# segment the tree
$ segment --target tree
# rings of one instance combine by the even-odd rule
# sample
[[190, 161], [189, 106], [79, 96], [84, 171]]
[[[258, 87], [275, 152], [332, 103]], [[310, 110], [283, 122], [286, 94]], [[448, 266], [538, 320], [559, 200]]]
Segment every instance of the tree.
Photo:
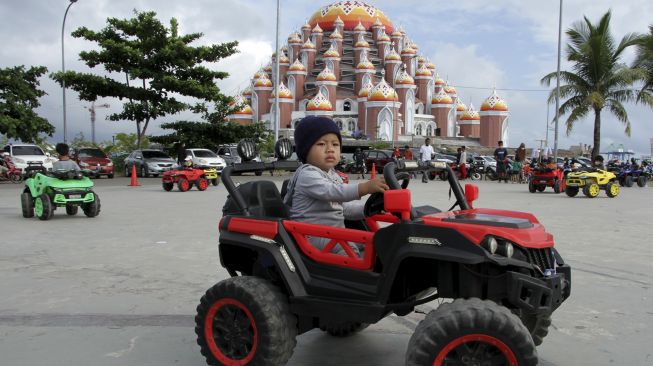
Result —
[[[126, 100], [121, 112], [109, 115], [108, 119], [114, 121], [128, 120], [136, 123], [138, 147], [147, 130], [149, 123], [157, 118], [186, 111], [201, 112], [206, 110], [206, 102], [227, 104], [230, 99], [221, 93], [213, 80], [226, 78], [228, 73], [211, 70], [201, 64], [216, 62], [237, 52], [237, 42], [195, 47], [188, 45], [204, 35], [199, 33], [179, 35], [177, 19], [172, 18], [167, 29], [156, 17], [156, 12], [135, 12], [135, 17], [131, 19], [108, 18], [106, 27], [98, 32], [82, 27], [72, 33], [73, 37], [82, 38], [97, 43], [99, 50], [80, 52], [80, 58], [91, 68], [101, 65], [116, 78], [76, 72], [56, 73], [50, 76], [60, 84], [65, 80], [66, 86], [78, 92], [81, 100], [93, 101], [100, 97], [113, 97]], [[179, 99], [180, 95], [186, 99], [195, 99], [195, 103], [185, 102]]]
[[[561, 81], [560, 92], [560, 98], [568, 98], [559, 108], [559, 115], [570, 114], [566, 121], [567, 134], [570, 134], [576, 122], [594, 111], [594, 129], [592, 158], [599, 154], [600, 150], [601, 124], [601, 114], [604, 109], [608, 109], [621, 122], [625, 125], [625, 134], [630, 136], [631, 127], [627, 112], [622, 103], [635, 101], [635, 94], [631, 87], [641, 74], [620, 62], [624, 50], [638, 42], [639, 36], [635, 34], [626, 34], [617, 45], [609, 29], [611, 13], [608, 12], [600, 18], [598, 24], [593, 24], [585, 16], [583, 21], [576, 22], [566, 33], [570, 40], [567, 46], [566, 52], [568, 61], [572, 62], [573, 71], [561, 71], [560, 76]], [[552, 80], [556, 78], [556, 72], [552, 72], [541, 79], [542, 84], [549, 86]], [[554, 89], [549, 96], [549, 102], [553, 102], [556, 93]]]
[[237, 142], [244, 138], [253, 138], [260, 143], [264, 141], [267, 135], [267, 131], [263, 123], [254, 123], [243, 126], [233, 122], [212, 123], [208, 122], [183, 121], [161, 124], [162, 129], [168, 129], [176, 131], [167, 135], [151, 137], [151, 141], [172, 147], [172, 144], [180, 142], [189, 147], [207, 148], [211, 150], [217, 150], [218, 146], [222, 144]]
[[633, 67], [639, 70], [643, 73], [642, 77], [643, 85], [638, 94], [638, 101], [653, 107], [653, 24], [649, 28], [649, 33], [643, 36], [636, 45], [637, 52], [635, 61]]
[[50, 124], [48, 120], [38, 115], [33, 109], [40, 107], [39, 98], [47, 94], [38, 88], [40, 84], [38, 78], [48, 71], [45, 66], [33, 66], [26, 70], [24, 65], [15, 67], [0, 69], [0, 133], [11, 139], [17, 139], [27, 143], [40, 142], [39, 134], [44, 133], [51, 137], [55, 130], [54, 126]]

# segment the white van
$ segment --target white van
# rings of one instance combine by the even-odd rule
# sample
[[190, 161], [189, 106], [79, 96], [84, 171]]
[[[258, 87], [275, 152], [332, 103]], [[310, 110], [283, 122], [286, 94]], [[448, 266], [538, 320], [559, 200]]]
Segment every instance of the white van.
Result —
[[47, 170], [52, 170], [53, 162], [57, 161], [58, 159], [51, 157], [49, 153], [45, 153], [39, 146], [32, 144], [9, 144], [3, 147], [3, 151], [9, 153], [13, 163], [17, 168], [23, 171], [27, 168], [30, 163], [42, 164]]

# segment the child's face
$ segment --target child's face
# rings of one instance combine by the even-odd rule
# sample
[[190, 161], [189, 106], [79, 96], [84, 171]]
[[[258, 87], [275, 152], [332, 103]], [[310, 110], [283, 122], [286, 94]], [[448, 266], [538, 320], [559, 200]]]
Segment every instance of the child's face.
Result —
[[336, 166], [340, 159], [340, 148], [341, 150], [340, 141], [335, 133], [329, 133], [322, 136], [314, 143], [309, 151], [307, 158], [307, 163], [315, 166], [325, 171], [327, 171]]

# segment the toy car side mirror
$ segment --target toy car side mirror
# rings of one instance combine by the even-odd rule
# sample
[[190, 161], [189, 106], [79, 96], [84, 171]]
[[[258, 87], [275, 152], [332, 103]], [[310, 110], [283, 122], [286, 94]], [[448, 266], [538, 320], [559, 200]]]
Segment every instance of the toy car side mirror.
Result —
[[406, 221], [410, 220], [411, 202], [411, 192], [406, 189], [399, 189], [395, 190], [386, 190], [384, 193], [384, 210], [387, 212], [400, 214], [402, 220]]
[[473, 207], [472, 203], [479, 198], [479, 194], [478, 186], [477, 186], [473, 184], [466, 184], [465, 187], [465, 197], [470, 207]]

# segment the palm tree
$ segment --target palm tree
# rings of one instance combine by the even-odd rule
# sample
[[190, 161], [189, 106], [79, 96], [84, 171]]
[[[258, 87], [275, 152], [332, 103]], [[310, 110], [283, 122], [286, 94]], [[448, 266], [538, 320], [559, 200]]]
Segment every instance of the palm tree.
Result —
[[[626, 34], [617, 46], [609, 29], [611, 14], [609, 10], [596, 24], [592, 24], [586, 16], [583, 21], [576, 22], [565, 32], [570, 40], [566, 48], [567, 60], [571, 62], [573, 71], [560, 71], [560, 81], [565, 84], [560, 86], [560, 98], [568, 98], [559, 108], [559, 115], [570, 113], [566, 121], [567, 135], [571, 133], [575, 123], [593, 111], [594, 115], [594, 129], [592, 158], [599, 154], [600, 146], [601, 112], [605, 107], [616, 116], [618, 120], [625, 125], [625, 132], [629, 137], [631, 128], [627, 112], [622, 103], [636, 101], [636, 93], [631, 88], [632, 84], [641, 77], [641, 72], [630, 68], [619, 61], [625, 49], [636, 44], [641, 37], [636, 34]], [[556, 78], [556, 71], [542, 77], [541, 83], [549, 87], [552, 79]], [[555, 100], [555, 90], [550, 93], [549, 102]]]
[[643, 73], [642, 77], [643, 85], [637, 97], [638, 101], [653, 107], [653, 24], [649, 28], [649, 34], [642, 36], [636, 47], [637, 49], [637, 55], [633, 67], [638, 69]]

